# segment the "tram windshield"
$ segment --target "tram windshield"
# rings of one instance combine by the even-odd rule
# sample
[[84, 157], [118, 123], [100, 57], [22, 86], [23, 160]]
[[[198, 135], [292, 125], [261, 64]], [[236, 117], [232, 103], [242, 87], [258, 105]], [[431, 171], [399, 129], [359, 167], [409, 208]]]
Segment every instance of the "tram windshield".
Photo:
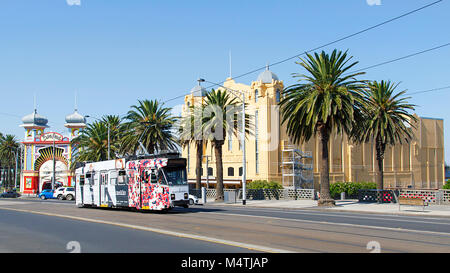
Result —
[[164, 167], [163, 169], [169, 185], [187, 185], [187, 180], [186, 169], [182, 167]]

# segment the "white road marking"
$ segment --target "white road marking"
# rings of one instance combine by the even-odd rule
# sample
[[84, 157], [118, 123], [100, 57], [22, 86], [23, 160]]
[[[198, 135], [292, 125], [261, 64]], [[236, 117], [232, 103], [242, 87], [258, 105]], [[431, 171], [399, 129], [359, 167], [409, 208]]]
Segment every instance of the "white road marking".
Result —
[[[412, 217], [408, 219], [399, 219], [387, 218], [377, 217], [348, 215], [346, 214], [341, 217], [348, 218], [364, 219], [373, 220], [381, 220], [401, 222], [414, 223], [436, 224], [439, 225], [450, 225], [450, 223], [446, 223], [438, 222], [443, 219], [436, 218], [432, 218], [429, 220], [434, 220], [436, 221], [414, 220], [410, 219], [418, 216], [412, 216], [400, 215], [382, 215], [385, 217]], [[286, 211], [282, 209], [270, 209], [264, 210], [259, 208], [258, 211], [263, 212], [280, 212], [288, 214], [304, 215], [323, 216], [339, 217], [339, 214], [335, 214], [319, 213], [321, 214], [301, 211]], [[237, 209], [233, 209], [233, 211], [240, 211]], [[357, 213], [364, 213], [364, 211], [361, 211]], [[351, 213], [349, 212], [343, 212], [346, 213]]]
[[297, 219], [292, 219], [277, 217], [268, 216], [248, 215], [228, 213], [212, 212], [197, 212], [203, 214], [214, 214], [232, 216], [250, 217], [259, 218], [265, 218], [269, 219], [287, 221], [291, 221], [307, 223], [318, 224], [337, 225], [341, 226], [354, 227], [370, 229], [385, 230], [393, 231], [398, 232], [410, 232], [428, 234], [450, 236], [450, 232], [440, 232], [426, 231], [409, 229], [397, 228], [382, 227], [376, 226], [361, 225], [357, 224], [339, 223], [334, 222], [318, 221], [307, 220]]
[[29, 204], [29, 202], [17, 201], [12, 201], [0, 200], [0, 206], [5, 205], [14, 205]]
[[264, 246], [245, 243], [227, 240], [204, 236], [184, 233], [172, 231], [149, 227], [133, 225], [124, 223], [113, 222], [88, 218], [65, 215], [61, 215], [57, 214], [41, 212], [20, 209], [6, 208], [0, 208], [0, 209], [7, 210], [38, 214], [42, 215], [59, 217], [82, 221], [111, 225], [153, 232], [167, 235], [186, 238], [193, 239], [226, 245], [264, 252], [281, 253], [292, 253], [295, 251], [291, 251], [282, 249], [272, 248]]

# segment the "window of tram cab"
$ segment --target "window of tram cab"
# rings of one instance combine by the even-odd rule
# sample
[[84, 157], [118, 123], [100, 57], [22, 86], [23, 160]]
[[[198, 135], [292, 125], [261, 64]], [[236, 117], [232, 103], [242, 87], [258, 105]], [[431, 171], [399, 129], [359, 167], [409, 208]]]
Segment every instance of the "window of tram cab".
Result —
[[84, 185], [84, 181], [85, 181], [84, 175], [80, 175], [79, 178], [79, 185], [82, 186]]
[[167, 182], [162, 170], [160, 168], [158, 171], [158, 183], [160, 184], [167, 185]]
[[150, 172], [150, 182], [153, 184], [157, 183], [157, 170], [155, 169], [151, 169]]
[[149, 183], [149, 181], [151, 177], [151, 170], [144, 169], [143, 171], [142, 169], [141, 176], [141, 181], [145, 183]]
[[126, 171], [124, 170], [119, 170], [117, 179], [117, 183], [120, 184], [125, 184], [126, 182]]

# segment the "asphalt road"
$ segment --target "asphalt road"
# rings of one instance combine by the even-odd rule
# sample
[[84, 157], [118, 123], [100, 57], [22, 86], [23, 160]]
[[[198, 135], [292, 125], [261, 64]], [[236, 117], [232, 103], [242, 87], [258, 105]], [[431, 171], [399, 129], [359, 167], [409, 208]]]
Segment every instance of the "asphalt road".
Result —
[[250, 252], [246, 249], [192, 239], [182, 238], [145, 231], [110, 225], [62, 218], [23, 212], [3, 210], [0, 209], [0, 252], [29, 253], [111, 253], [189, 253], [193, 252], [208, 253], [239, 253]]
[[76, 208], [74, 202], [54, 200], [26, 200], [22, 199], [10, 200], [0, 200], [0, 251], [25, 252], [69, 252], [66, 248], [68, 242], [75, 241], [80, 243], [82, 252], [197, 252], [206, 253], [219, 252], [234, 253], [259, 251], [264, 252], [299, 252], [366, 253], [374, 251], [402, 253], [413, 252], [417, 253], [450, 252], [450, 218], [441, 218], [324, 211], [317, 209], [288, 210], [284, 209], [220, 206], [209, 203], [204, 206], [194, 206], [188, 209], [177, 208], [168, 213], [148, 212], [143, 213], [125, 210]]

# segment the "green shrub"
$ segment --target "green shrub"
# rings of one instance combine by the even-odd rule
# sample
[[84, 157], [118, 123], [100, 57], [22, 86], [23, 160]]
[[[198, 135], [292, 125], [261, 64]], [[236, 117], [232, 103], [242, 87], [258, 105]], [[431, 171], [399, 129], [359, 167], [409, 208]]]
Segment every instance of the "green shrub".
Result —
[[443, 189], [449, 189], [450, 191], [450, 180], [447, 180], [445, 184], [444, 186], [443, 184]]
[[248, 189], [281, 189], [283, 188], [281, 184], [277, 182], [273, 181], [267, 182], [269, 181], [263, 180], [257, 180], [250, 182], [247, 186]]
[[358, 196], [358, 191], [361, 189], [376, 189], [376, 183], [374, 182], [336, 182], [330, 184], [330, 191], [331, 197], [336, 199], [340, 198], [340, 194], [345, 191], [346, 198], [357, 198]]

